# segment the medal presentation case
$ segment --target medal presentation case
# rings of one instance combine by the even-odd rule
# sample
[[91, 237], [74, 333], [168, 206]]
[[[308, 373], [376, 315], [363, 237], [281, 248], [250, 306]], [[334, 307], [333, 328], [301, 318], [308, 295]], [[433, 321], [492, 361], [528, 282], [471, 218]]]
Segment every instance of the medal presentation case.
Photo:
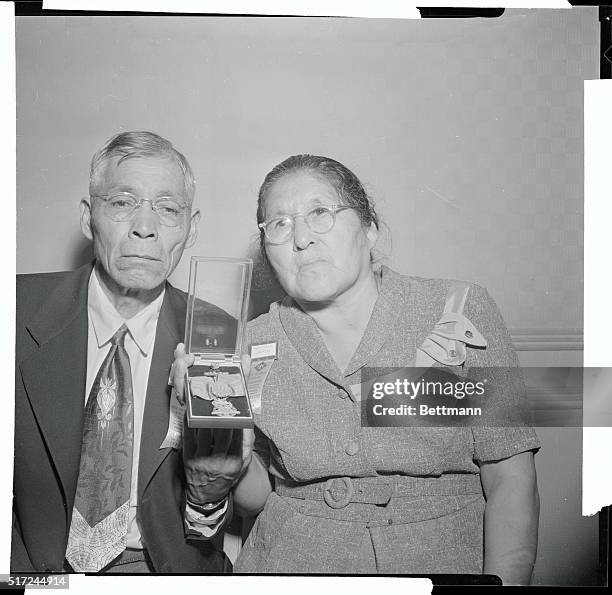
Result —
[[253, 416], [240, 356], [246, 347], [244, 343], [253, 261], [225, 258], [191, 257], [190, 275], [185, 332], [185, 347], [187, 352], [195, 356], [195, 363], [188, 369], [186, 383], [186, 405], [188, 426], [194, 428], [253, 428]]

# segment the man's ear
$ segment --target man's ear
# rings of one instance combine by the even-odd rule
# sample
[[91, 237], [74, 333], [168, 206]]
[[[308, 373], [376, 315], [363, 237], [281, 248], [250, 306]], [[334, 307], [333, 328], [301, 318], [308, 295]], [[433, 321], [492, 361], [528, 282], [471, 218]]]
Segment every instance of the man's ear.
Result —
[[89, 198], [83, 198], [80, 203], [80, 223], [82, 232], [88, 240], [93, 240], [93, 234], [91, 228], [91, 203]]
[[195, 244], [198, 234], [198, 226], [200, 219], [201, 214], [199, 209], [192, 210], [190, 221], [190, 227], [187, 239], [185, 243], [185, 248], [190, 248]]

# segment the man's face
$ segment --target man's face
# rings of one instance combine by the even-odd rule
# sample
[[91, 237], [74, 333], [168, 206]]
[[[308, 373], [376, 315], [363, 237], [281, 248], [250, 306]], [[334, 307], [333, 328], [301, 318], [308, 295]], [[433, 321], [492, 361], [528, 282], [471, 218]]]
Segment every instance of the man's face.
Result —
[[[97, 261], [105, 273], [110, 291], [119, 295], [156, 289], [162, 285], [176, 267], [184, 250], [195, 242], [199, 211], [190, 212], [188, 199], [185, 193], [183, 174], [179, 166], [172, 159], [164, 157], [137, 157], [126, 159], [117, 165], [119, 159], [115, 157], [108, 161], [102, 174], [95, 194], [106, 195], [124, 191], [140, 199], [146, 199], [127, 221], [117, 222], [112, 220], [105, 214], [105, 201], [95, 197], [81, 202], [81, 227], [86, 237], [93, 240], [94, 252]], [[162, 225], [149, 200], [153, 202], [163, 197], [171, 197], [177, 202], [188, 207], [180, 224], [174, 228]]]

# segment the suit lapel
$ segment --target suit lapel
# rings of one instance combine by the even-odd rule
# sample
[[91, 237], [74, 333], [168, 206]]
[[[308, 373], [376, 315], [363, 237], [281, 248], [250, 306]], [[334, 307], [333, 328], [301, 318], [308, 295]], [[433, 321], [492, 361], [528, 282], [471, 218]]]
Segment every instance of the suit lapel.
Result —
[[[87, 316], [87, 299], [88, 281], [93, 266], [89, 265], [69, 274], [43, 304], [38, 315], [26, 326], [35, 343], [31, 352], [19, 363], [22, 379], [38, 424], [58, 474], [66, 502], [66, 520], [70, 522], [79, 470], [86, 382], [88, 321]], [[170, 394], [168, 378], [176, 344], [183, 339], [185, 300], [181, 292], [167, 285], [158, 323], [148, 382], [144, 413], [139, 466], [139, 498], [162, 462], [172, 450], [159, 448], [167, 432]]]
[[85, 396], [87, 345], [87, 286], [92, 267], [88, 265], [68, 275], [43, 304], [38, 315], [27, 324], [27, 328], [36, 344], [29, 355], [19, 364], [25, 389], [51, 458], [58, 474], [66, 502], [66, 518], [69, 523], [78, 476], [82, 434], [83, 411]]
[[138, 494], [139, 500], [156, 471], [172, 449], [168, 448], [159, 449], [167, 433], [169, 419], [170, 389], [168, 382], [170, 369], [176, 344], [183, 339], [185, 301], [177, 290], [167, 285], [165, 294], [157, 325], [156, 336], [148, 382], [143, 421], [143, 429], [141, 438], [138, 480]]

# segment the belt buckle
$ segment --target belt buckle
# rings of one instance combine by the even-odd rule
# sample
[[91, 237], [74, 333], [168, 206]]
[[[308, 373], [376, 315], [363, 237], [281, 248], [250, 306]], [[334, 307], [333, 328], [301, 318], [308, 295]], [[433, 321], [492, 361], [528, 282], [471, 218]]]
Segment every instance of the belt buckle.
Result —
[[[349, 477], [342, 477], [340, 478], [331, 478], [326, 483], [323, 492], [323, 497], [327, 505], [332, 508], [337, 509], [346, 507], [351, 500], [354, 493], [353, 485]], [[333, 486], [336, 481], [343, 483], [344, 493], [341, 497], [337, 497], [334, 493]]]

